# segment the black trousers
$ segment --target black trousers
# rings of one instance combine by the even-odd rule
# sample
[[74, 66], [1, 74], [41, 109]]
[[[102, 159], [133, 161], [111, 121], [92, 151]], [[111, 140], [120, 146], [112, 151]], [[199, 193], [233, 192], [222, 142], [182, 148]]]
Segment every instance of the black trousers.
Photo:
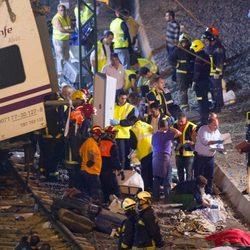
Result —
[[152, 162], [152, 153], [150, 153], [150, 154], [141, 159], [141, 172], [142, 178], [144, 182], [144, 190], [148, 191], [152, 190], [153, 183], [153, 179]]

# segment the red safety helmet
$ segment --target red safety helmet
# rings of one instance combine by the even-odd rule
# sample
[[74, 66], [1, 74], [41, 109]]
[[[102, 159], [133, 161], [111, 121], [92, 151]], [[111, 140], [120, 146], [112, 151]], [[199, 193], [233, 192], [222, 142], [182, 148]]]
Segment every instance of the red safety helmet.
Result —
[[210, 32], [216, 37], [220, 36], [219, 35], [219, 31], [216, 27], [215, 28], [212, 24], [209, 29]]
[[110, 133], [114, 134], [118, 132], [118, 130], [113, 126], [108, 126], [107, 127], [106, 126], [104, 130], [106, 133]]
[[103, 133], [103, 131], [101, 127], [97, 125], [96, 125], [92, 127], [90, 131], [91, 134], [94, 135], [101, 136]]

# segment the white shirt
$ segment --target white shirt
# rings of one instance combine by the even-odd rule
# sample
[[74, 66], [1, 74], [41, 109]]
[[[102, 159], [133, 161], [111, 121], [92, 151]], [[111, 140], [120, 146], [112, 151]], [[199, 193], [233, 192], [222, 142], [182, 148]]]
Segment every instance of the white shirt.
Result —
[[208, 144], [209, 141], [214, 141], [221, 140], [221, 134], [217, 128], [215, 131], [211, 131], [211, 130], [208, 125], [205, 125], [201, 127], [200, 128], [198, 131], [195, 146], [195, 150], [198, 154], [199, 155], [207, 157], [211, 157], [214, 156], [216, 151], [211, 149]]
[[122, 65], [123, 64], [119, 64], [118, 69], [117, 69], [110, 64], [108, 64], [104, 66], [101, 72], [114, 78], [118, 80], [117, 81], [116, 89], [122, 89], [124, 87], [125, 81], [125, 71]]

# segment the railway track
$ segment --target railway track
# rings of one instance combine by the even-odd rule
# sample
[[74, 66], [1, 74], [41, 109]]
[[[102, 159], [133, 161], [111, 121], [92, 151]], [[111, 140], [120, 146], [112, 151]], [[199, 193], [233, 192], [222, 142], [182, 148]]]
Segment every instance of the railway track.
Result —
[[[33, 174], [25, 170], [27, 169], [20, 158], [20, 162], [17, 162], [14, 156], [14, 164], [0, 175], [0, 249], [5, 250], [14, 249], [22, 237], [27, 237], [29, 241], [34, 235], [39, 237], [40, 241], [39, 246], [43, 244], [49, 244], [52, 249], [66, 249], [77, 249], [92, 250], [97, 248], [85, 237], [82, 235], [74, 234], [59, 221], [52, 216], [51, 207], [54, 198], [61, 197], [67, 185], [49, 182], [42, 182], [38, 181]], [[18, 153], [22, 155], [22, 151]]]

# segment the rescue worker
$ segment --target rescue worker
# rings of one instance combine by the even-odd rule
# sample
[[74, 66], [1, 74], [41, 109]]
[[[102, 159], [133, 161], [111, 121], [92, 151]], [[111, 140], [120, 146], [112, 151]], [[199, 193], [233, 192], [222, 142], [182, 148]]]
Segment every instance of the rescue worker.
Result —
[[175, 67], [176, 67], [176, 81], [180, 89], [179, 96], [180, 103], [180, 107], [183, 111], [187, 111], [189, 110], [188, 99], [188, 90], [192, 85], [192, 79], [194, 60], [195, 57], [190, 53], [189, 54], [191, 42], [190, 38], [186, 33], [182, 33], [179, 38], [179, 46], [181, 47], [175, 47], [174, 50], [169, 59], [171, 64]]
[[144, 66], [140, 68], [139, 72], [140, 78], [138, 80], [137, 86], [140, 92], [140, 94], [142, 97], [146, 97], [146, 96], [149, 92], [151, 87], [150, 86], [150, 81], [153, 75], [153, 73], [146, 67]]
[[133, 243], [134, 248], [139, 250], [140, 249], [153, 250], [157, 248], [155, 247], [162, 247], [165, 245], [160, 232], [160, 228], [158, 224], [158, 219], [155, 214], [153, 209], [151, 206], [151, 197], [150, 193], [146, 191], [142, 191], [136, 195], [136, 200], [138, 212], [137, 220], [136, 221], [135, 228], [134, 245]]
[[[106, 31], [104, 37], [100, 40], [97, 43], [98, 62], [98, 72], [101, 72], [102, 68], [107, 64], [109, 64], [111, 59], [111, 55], [113, 52], [113, 39], [114, 35], [113, 32], [109, 31]], [[95, 50], [91, 53], [90, 57], [90, 61], [92, 68], [92, 72], [95, 73], [95, 65], [96, 67], [95, 60]]]
[[131, 69], [126, 69], [125, 72], [125, 83], [124, 88], [126, 91], [130, 91], [131, 90], [133, 92], [137, 93], [137, 88], [136, 84], [137, 80], [137, 74], [135, 70]]
[[168, 109], [167, 102], [164, 91], [165, 84], [164, 81], [165, 80], [158, 75], [154, 75], [150, 81], [150, 84], [152, 87], [151, 91], [148, 93], [146, 97], [149, 104], [156, 102], [158, 102], [161, 107], [161, 112], [165, 114], [166, 115], [171, 116], [171, 115]]
[[210, 83], [209, 76], [210, 68], [209, 61], [209, 57], [206, 53], [205, 51], [205, 47], [202, 41], [200, 40], [194, 40], [192, 43], [190, 48], [194, 51], [197, 56], [195, 59], [194, 66], [193, 82], [192, 87], [195, 90], [199, 107], [200, 121], [201, 125], [207, 124], [207, 122], [209, 115], [209, 110], [210, 104], [208, 100], [209, 84]]
[[112, 21], [110, 25], [110, 29], [114, 34], [114, 52], [118, 54], [121, 63], [124, 67], [125, 69], [129, 69], [130, 67], [130, 53], [132, 53], [131, 38], [130, 40], [129, 30], [127, 25], [124, 19], [124, 10], [120, 9], [115, 11], [116, 18]]
[[136, 212], [136, 203], [133, 199], [129, 198], [125, 198], [122, 203], [121, 205], [123, 210], [124, 210], [125, 215], [127, 218], [122, 222], [122, 226], [116, 230], [119, 238], [119, 244], [118, 248], [119, 250], [128, 249], [132, 249], [133, 243], [134, 241], [135, 225], [137, 213]]
[[147, 123], [140, 120], [135, 116], [131, 116], [129, 119], [130, 123], [132, 127], [130, 130], [130, 147], [134, 150], [136, 150], [136, 155], [139, 160], [141, 164], [141, 172], [142, 178], [144, 182], [144, 190], [148, 191], [152, 189], [153, 176], [152, 171], [152, 148], [151, 143], [153, 130], [152, 126]]
[[222, 86], [223, 68], [225, 60], [225, 49], [222, 45], [220, 41], [216, 39], [214, 35], [208, 31], [206, 31], [203, 36], [204, 41], [206, 45], [206, 51], [210, 58], [210, 78], [211, 86], [210, 88], [212, 96], [214, 102], [214, 106], [213, 111], [217, 113], [221, 113], [221, 109], [224, 105], [223, 96]]
[[[94, 16], [92, 1], [88, 0], [84, 0], [85, 3], [81, 2], [80, 5], [80, 20], [82, 31], [82, 33], [81, 44], [84, 46], [85, 52], [86, 55], [92, 48], [94, 42], [95, 34], [94, 25], [94, 21], [93, 14]], [[74, 13], [76, 20], [76, 24], [77, 28], [79, 28], [78, 25], [79, 21], [78, 20], [78, 5], [76, 5], [76, 6], [74, 9]]]
[[173, 127], [180, 131], [182, 134], [175, 139], [176, 144], [175, 151], [175, 156], [177, 171], [179, 182], [183, 182], [184, 180], [188, 180], [188, 181], [193, 179], [193, 168], [192, 168], [194, 156], [194, 146], [195, 142], [191, 139], [194, 138], [194, 134], [197, 126], [193, 123], [189, 121], [185, 113], [181, 113], [178, 115], [178, 119], [177, 121], [174, 125]]
[[[39, 141], [40, 153], [39, 164], [41, 168], [41, 171], [45, 171], [45, 176], [50, 180], [55, 180], [58, 174], [57, 169], [58, 165], [61, 164], [64, 158], [64, 140], [63, 135], [64, 125], [64, 107], [62, 106], [57, 107], [53, 106], [45, 106], [45, 112], [47, 123], [47, 127], [41, 131], [41, 135]], [[52, 93], [44, 97], [44, 101], [51, 100], [61, 100], [57, 93]]]
[[129, 148], [130, 150], [129, 139], [130, 135], [129, 131], [131, 127], [129, 120], [128, 122], [129, 117], [134, 116], [135, 111], [134, 106], [127, 102], [127, 92], [123, 90], [122, 90], [118, 92], [114, 109], [114, 117], [115, 118], [110, 121], [111, 125], [116, 127], [115, 128], [119, 131], [118, 132], [116, 136], [116, 141], [119, 148], [119, 157], [121, 164], [122, 169], [129, 169], [130, 167], [130, 163], [127, 156], [129, 155]]
[[71, 27], [71, 22], [70, 18], [67, 13], [67, 11], [65, 5], [61, 4], [60, 3], [57, 7], [57, 14], [53, 17], [52, 21], [53, 31], [52, 39], [56, 57], [57, 65], [57, 72], [59, 76], [62, 74], [63, 66], [69, 59], [69, 49], [70, 43], [69, 45], [70, 33], [74, 32], [73, 31]]
[[[103, 198], [105, 203], [109, 202], [109, 197], [112, 193], [118, 197], [120, 196], [120, 192], [116, 177], [115, 170], [121, 171], [121, 167], [119, 159], [118, 147], [115, 140], [116, 135], [118, 131], [115, 127], [111, 126], [109, 126], [104, 129], [105, 134], [103, 138], [101, 139], [100, 144], [100, 150], [102, 158], [102, 167], [100, 177], [102, 188], [103, 194]], [[124, 173], [120, 173], [121, 176]]]
[[102, 198], [101, 185], [99, 176], [100, 176], [102, 164], [102, 160], [101, 153], [99, 147], [99, 143], [101, 139], [103, 132], [102, 128], [99, 126], [93, 126], [90, 131], [91, 136], [82, 144], [80, 148], [79, 153], [82, 159], [81, 166], [81, 190], [85, 192], [97, 202], [101, 202]]

